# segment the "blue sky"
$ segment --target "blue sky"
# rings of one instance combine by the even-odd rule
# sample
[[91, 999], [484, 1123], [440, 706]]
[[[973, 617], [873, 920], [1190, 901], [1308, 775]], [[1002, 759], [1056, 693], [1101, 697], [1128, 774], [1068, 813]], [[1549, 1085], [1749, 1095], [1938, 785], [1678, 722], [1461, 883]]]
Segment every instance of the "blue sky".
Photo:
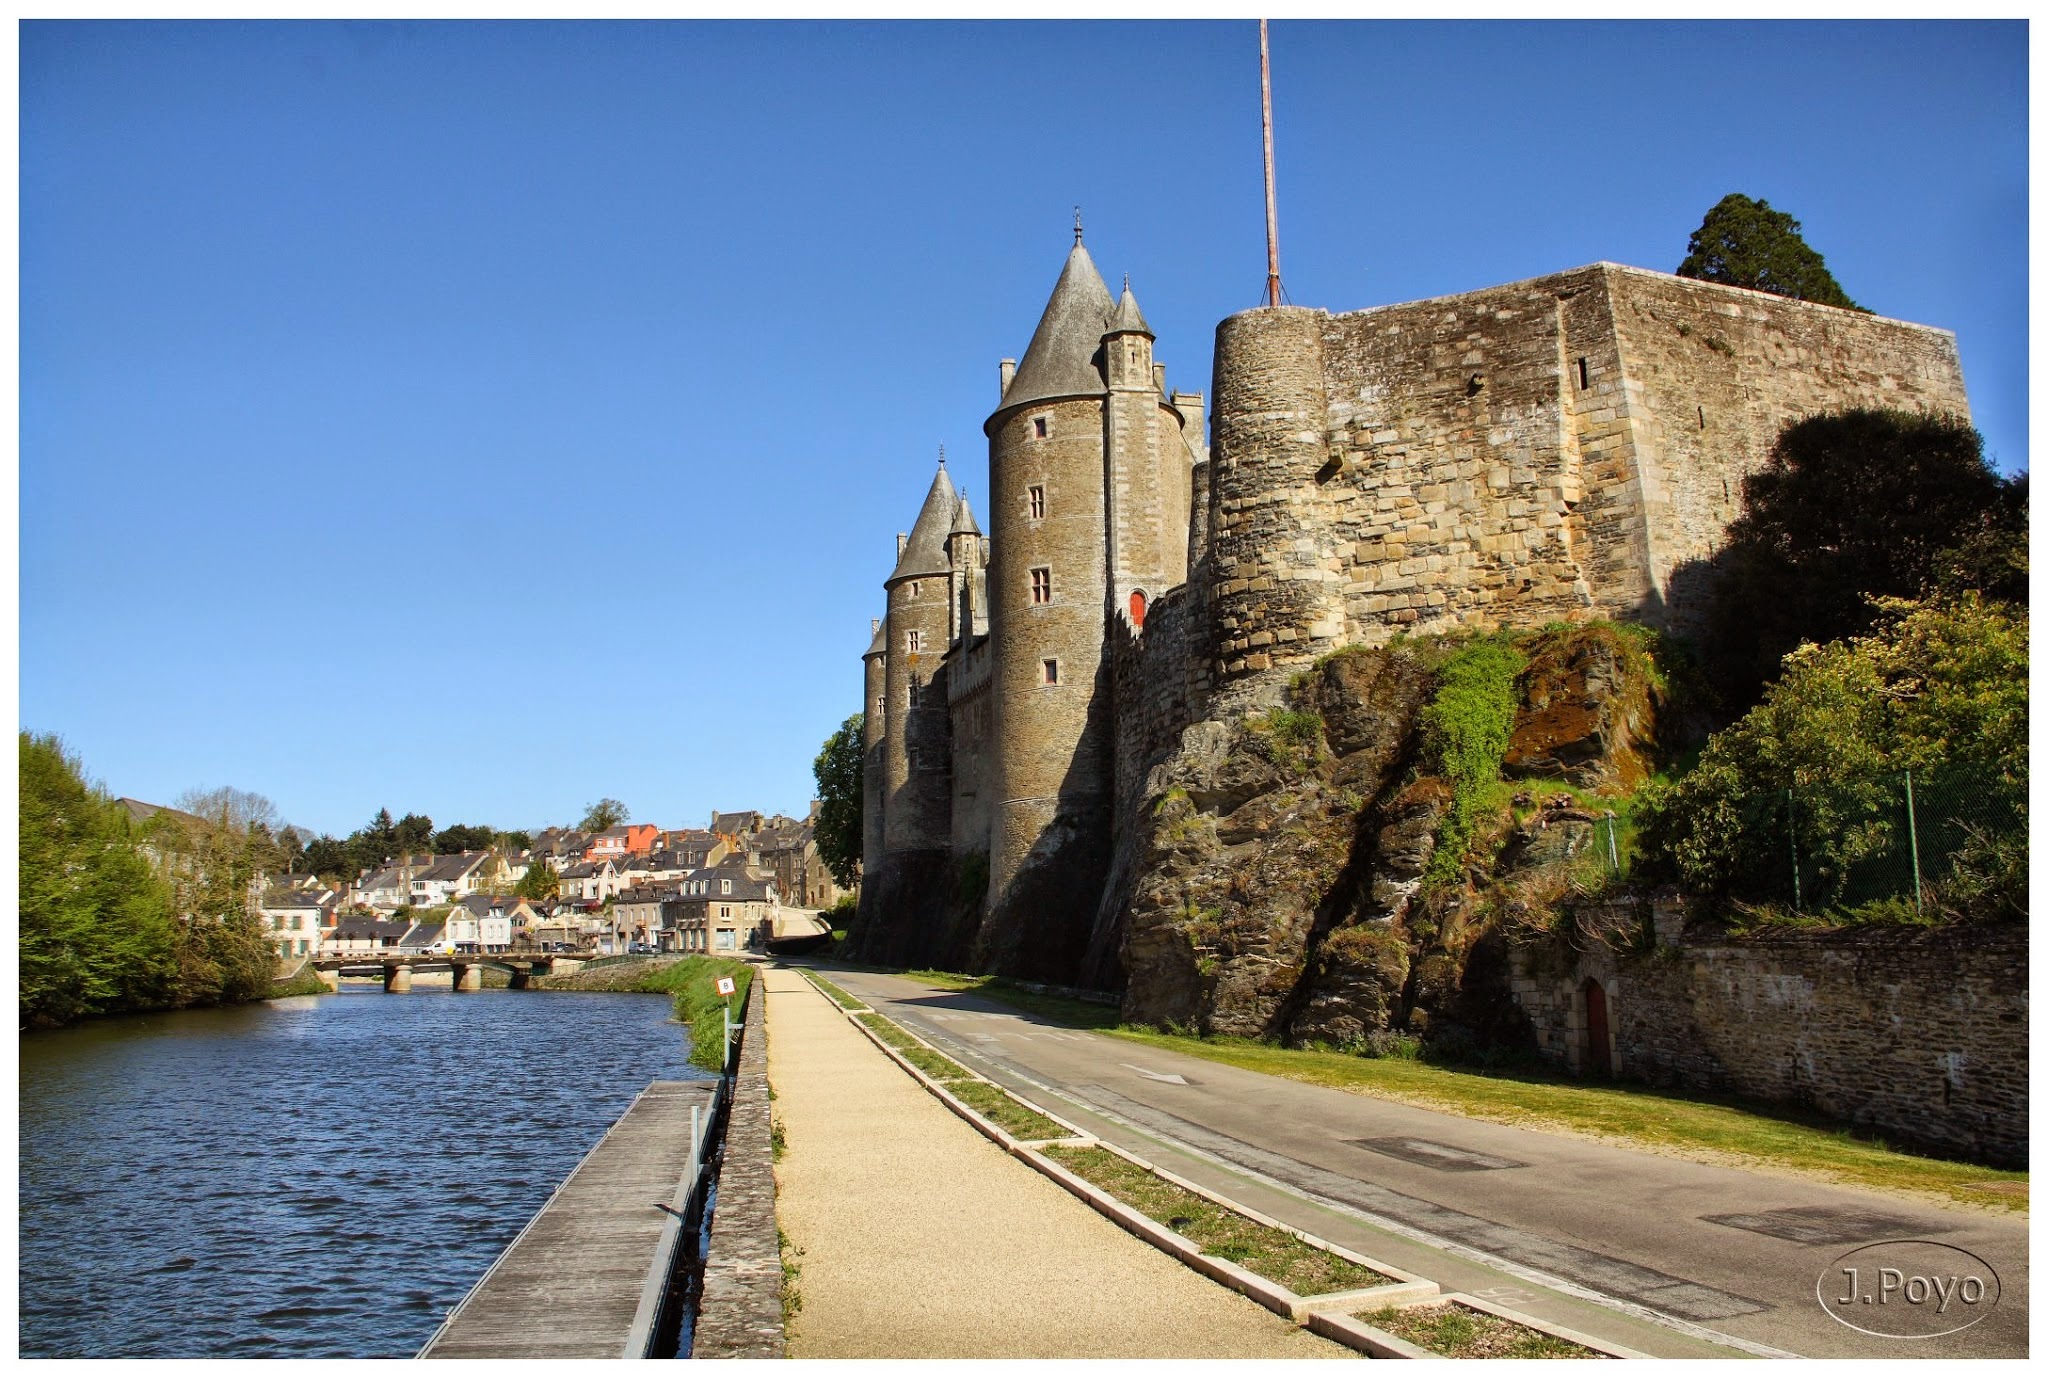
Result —
[[[1091, 252], [1112, 282], [1128, 271], [1174, 386], [1206, 390], [1215, 322], [1259, 301], [1264, 271], [1255, 24], [1229, 23], [24, 23], [20, 36], [20, 713], [23, 727], [60, 734], [113, 792], [159, 800], [222, 783], [268, 795], [291, 822], [344, 835], [381, 807], [509, 827], [571, 821], [604, 794], [659, 824], [703, 823], [712, 808], [805, 809], [818, 744], [858, 703], [869, 616], [944, 443], [958, 482], [980, 499], [999, 357], [1021, 355], [1083, 210]], [[1878, 312], [1956, 331], [1976, 421], [2001, 469], [2027, 467], [2027, 41], [2024, 23], [1274, 22], [1272, 32], [1283, 278], [1292, 301], [1341, 311], [1488, 286], [1605, 259], [1670, 271], [1709, 205], [1738, 190], [1793, 213], [1850, 295]]]

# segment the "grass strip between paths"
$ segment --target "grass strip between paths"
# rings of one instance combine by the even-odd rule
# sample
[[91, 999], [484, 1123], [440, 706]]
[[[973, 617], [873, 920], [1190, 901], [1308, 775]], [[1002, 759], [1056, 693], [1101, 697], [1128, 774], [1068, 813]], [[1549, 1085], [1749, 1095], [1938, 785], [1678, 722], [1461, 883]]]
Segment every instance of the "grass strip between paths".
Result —
[[1458, 1359], [1518, 1358], [1525, 1359], [1578, 1358], [1609, 1358], [1605, 1354], [1518, 1323], [1451, 1302], [1434, 1305], [1384, 1309], [1359, 1315], [1359, 1320], [1441, 1356]]
[[993, 1084], [976, 1079], [974, 1073], [922, 1044], [901, 1028], [877, 1013], [856, 1014], [854, 1018], [926, 1075], [945, 1083], [947, 1092], [1015, 1139], [1029, 1141], [1072, 1137], [1072, 1131], [1021, 1104]]
[[1170, 1182], [1106, 1149], [1052, 1146], [1042, 1150], [1046, 1157], [1136, 1210], [1190, 1240], [1206, 1255], [1230, 1261], [1303, 1297], [1391, 1284], [1396, 1280], [1308, 1244], [1287, 1231], [1263, 1225]]
[[1019, 1103], [993, 1084], [983, 1081], [964, 1081], [946, 1085], [947, 1092], [1015, 1139], [1024, 1142], [1073, 1137], [1073, 1131]]
[[804, 975], [809, 980], [843, 1010], [851, 1011], [866, 1008], [865, 1004], [855, 999], [841, 988], [814, 971], [805, 970]]

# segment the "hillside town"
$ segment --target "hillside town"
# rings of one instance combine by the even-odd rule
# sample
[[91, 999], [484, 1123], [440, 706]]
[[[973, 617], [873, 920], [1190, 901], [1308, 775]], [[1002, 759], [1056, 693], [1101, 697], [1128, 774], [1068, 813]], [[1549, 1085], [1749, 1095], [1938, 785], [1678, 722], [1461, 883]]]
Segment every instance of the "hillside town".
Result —
[[[260, 920], [283, 960], [350, 956], [576, 950], [610, 955], [642, 952], [727, 953], [763, 945], [785, 910], [828, 910], [846, 894], [834, 881], [816, 851], [816, 802], [802, 820], [755, 811], [713, 812], [708, 828], [668, 828], [630, 822], [592, 833], [552, 826], [535, 835], [531, 847], [395, 857], [341, 885], [311, 874], [280, 874], [262, 878]], [[543, 866], [555, 875], [554, 894], [531, 899], [530, 875]]]

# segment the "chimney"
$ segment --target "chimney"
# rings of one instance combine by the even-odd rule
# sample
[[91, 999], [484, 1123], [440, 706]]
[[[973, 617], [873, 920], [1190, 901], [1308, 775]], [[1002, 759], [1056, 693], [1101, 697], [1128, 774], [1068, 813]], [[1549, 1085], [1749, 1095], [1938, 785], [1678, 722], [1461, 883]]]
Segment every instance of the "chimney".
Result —
[[904, 533], [897, 533], [896, 538], [896, 550], [899, 560], [907, 545], [907, 535]]
[[1006, 395], [1015, 374], [1017, 365], [1015, 359], [1005, 358], [999, 362], [1000, 389], [999, 400]]
[[1166, 369], [1163, 363], [1155, 362], [1153, 366], [1153, 380], [1155, 391], [1163, 395], [1166, 391]]

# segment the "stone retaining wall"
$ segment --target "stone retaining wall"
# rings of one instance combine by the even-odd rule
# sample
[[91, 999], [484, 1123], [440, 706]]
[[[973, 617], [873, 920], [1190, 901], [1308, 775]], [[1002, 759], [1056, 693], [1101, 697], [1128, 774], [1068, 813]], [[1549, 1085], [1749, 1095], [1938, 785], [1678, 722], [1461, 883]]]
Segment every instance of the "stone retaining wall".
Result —
[[[1607, 1060], [1616, 1075], [1657, 1085], [1726, 1092], [1815, 1109], [1877, 1134], [1896, 1146], [2006, 1166], [2025, 1167], [2028, 1148], [2028, 980], [2026, 932], [2020, 928], [1798, 930], [1741, 940], [1697, 929], [1684, 933], [1676, 903], [1659, 903], [1653, 917], [1658, 942], [1647, 951], [1625, 950], [1594, 940], [1568, 964], [1558, 962], [1555, 948], [1524, 947], [1513, 952], [1513, 991], [1546, 1053], [1580, 1072], [1598, 1067], [1589, 1029], [1589, 982], [1597, 982], [1607, 1009]], [[1603, 914], [1609, 932], [1629, 931], [1631, 915]]]
[[758, 971], [746, 1007], [740, 1057], [733, 1093], [691, 1358], [783, 1358], [785, 1349], [781, 1260], [775, 1212], [771, 1106], [766, 1072], [765, 1025], [766, 989]]

